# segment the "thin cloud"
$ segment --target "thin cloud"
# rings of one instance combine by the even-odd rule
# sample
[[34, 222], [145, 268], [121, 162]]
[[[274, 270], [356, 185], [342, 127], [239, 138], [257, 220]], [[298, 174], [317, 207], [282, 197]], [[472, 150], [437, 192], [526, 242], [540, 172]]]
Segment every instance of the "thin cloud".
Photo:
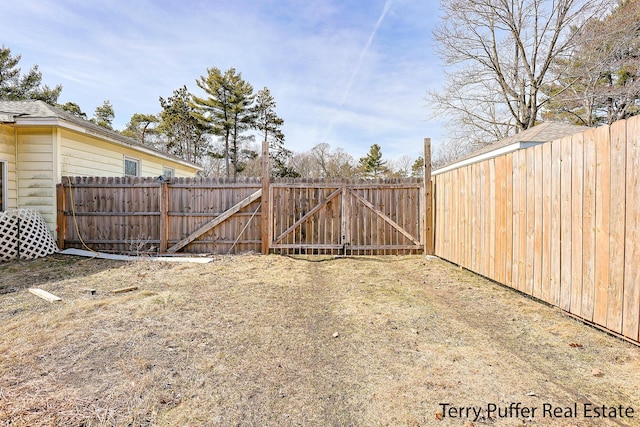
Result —
[[[194, 82], [212, 66], [224, 69], [233, 66], [258, 90], [267, 85], [276, 98], [278, 114], [285, 120], [284, 130], [288, 147], [295, 151], [306, 150], [323, 141], [344, 149], [355, 157], [364, 155], [372, 143], [381, 143], [385, 157], [396, 157], [417, 150], [409, 143], [436, 134], [435, 124], [422, 121], [426, 114], [422, 97], [437, 78], [430, 46], [430, 19], [436, 15], [437, 3], [405, 0], [375, 0], [371, 2], [341, 2], [337, 0], [279, 1], [218, 0], [214, 2], [187, 0], [180, 2], [137, 0], [117, 0], [99, 3], [70, 0], [19, 1], [3, 11], [3, 24], [0, 28], [0, 42], [22, 57], [20, 65], [24, 71], [37, 63], [47, 85], [63, 84], [60, 102], [75, 101], [89, 116], [106, 98], [112, 102], [116, 113], [115, 128], [122, 128], [134, 113], [157, 113], [160, 109], [158, 98], [172, 95], [173, 90], [185, 85], [192, 91], [199, 91]], [[27, 28], [38, 28], [37, 35]]]

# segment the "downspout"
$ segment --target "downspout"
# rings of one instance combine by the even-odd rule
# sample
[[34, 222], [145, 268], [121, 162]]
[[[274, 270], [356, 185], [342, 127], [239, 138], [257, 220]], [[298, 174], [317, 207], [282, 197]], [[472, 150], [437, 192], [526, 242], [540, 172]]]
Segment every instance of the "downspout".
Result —
[[18, 164], [19, 162], [18, 139], [18, 130], [16, 126], [14, 126], [14, 137], [15, 155], [14, 164], [15, 169], [14, 173], [15, 173], [16, 208], [20, 208], [20, 190], [19, 192], [20, 187], [19, 168]]

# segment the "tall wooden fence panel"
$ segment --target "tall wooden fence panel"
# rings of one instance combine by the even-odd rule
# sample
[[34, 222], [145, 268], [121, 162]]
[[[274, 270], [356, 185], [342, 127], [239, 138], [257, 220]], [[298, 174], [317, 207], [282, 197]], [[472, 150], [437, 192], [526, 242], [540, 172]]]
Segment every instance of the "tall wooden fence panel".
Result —
[[435, 197], [435, 253], [439, 256], [489, 278], [561, 308], [577, 316], [635, 341], [640, 341], [640, 138], [640, 116], [548, 143], [517, 151], [434, 175]]
[[271, 183], [272, 228], [270, 248], [279, 253], [380, 254], [400, 254], [423, 253], [425, 234], [423, 216], [422, 181], [415, 179], [379, 180], [277, 180]]
[[261, 236], [259, 198], [245, 205], [215, 227], [193, 235], [197, 231], [260, 189], [260, 179], [247, 179], [231, 182], [225, 179], [211, 178], [176, 178], [165, 184], [156, 178], [117, 178], [64, 177], [58, 189], [58, 220], [59, 247], [79, 247], [87, 246], [93, 250], [129, 253], [134, 252], [166, 252], [189, 236], [194, 235], [189, 242], [180, 247], [182, 251], [192, 253], [231, 253], [260, 250]]
[[[259, 178], [233, 180], [213, 178], [177, 178], [165, 183], [156, 178], [106, 178], [64, 177], [58, 188], [58, 243], [60, 247], [87, 247], [93, 250], [130, 253], [177, 252], [225, 254], [262, 250], [262, 237], [267, 236], [270, 251], [280, 253], [333, 254], [398, 254], [423, 253], [425, 246], [425, 198], [421, 179], [385, 180], [301, 180], [272, 179], [268, 186], [267, 213], [262, 210], [263, 188]], [[263, 215], [268, 215], [268, 233], [263, 233]]]

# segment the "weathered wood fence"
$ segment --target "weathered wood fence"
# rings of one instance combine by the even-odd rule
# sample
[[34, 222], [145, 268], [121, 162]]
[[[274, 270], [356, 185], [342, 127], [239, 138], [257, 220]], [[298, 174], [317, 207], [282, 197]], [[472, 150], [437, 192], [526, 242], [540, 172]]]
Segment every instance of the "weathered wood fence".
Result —
[[423, 253], [426, 244], [432, 244], [431, 226], [425, 222], [427, 201], [431, 201], [419, 179], [386, 180], [301, 180], [271, 179], [266, 187], [268, 194], [263, 195], [262, 179], [177, 178], [165, 183], [156, 178], [112, 178], [64, 177], [58, 187], [58, 243], [60, 247], [88, 247], [94, 250], [122, 252], [177, 252], [225, 254], [252, 251], [264, 251], [263, 240], [267, 241], [266, 252], [314, 254], [400, 254]]
[[435, 175], [435, 251], [437, 255], [487, 277], [559, 307], [579, 317], [635, 341], [639, 341], [640, 305], [640, 116], [559, 140], [514, 152]]

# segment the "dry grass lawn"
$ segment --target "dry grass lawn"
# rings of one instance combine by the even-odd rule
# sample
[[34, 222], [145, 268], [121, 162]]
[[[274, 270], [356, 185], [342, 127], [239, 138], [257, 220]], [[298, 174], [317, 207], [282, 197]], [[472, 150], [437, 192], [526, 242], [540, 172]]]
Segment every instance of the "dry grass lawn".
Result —
[[[446, 426], [640, 426], [640, 348], [582, 324], [556, 310], [442, 261], [421, 257], [299, 258], [253, 255], [218, 257], [210, 264], [182, 264], [139, 261], [129, 263], [57, 255], [38, 261], [0, 264], [0, 426]], [[583, 404], [634, 409], [634, 417], [597, 419], [583, 417]], [[485, 412], [490, 403], [502, 407], [515, 403], [537, 409], [533, 416], [501, 417]], [[441, 404], [485, 409], [479, 417], [453, 417]], [[545, 405], [570, 409], [576, 403], [579, 413], [556, 418], [542, 415]], [[38, 287], [64, 298], [51, 304], [27, 292], [26, 287]], [[109, 290], [136, 285], [137, 291], [112, 295]], [[97, 289], [94, 296], [85, 289]]]

